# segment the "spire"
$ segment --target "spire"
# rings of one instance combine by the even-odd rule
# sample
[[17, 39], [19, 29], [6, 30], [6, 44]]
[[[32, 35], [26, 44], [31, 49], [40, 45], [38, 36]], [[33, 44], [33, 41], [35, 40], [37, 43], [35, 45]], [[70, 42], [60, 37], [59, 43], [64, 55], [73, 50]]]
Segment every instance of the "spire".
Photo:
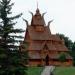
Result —
[[38, 6], [38, 2], [37, 0], [37, 5], [36, 14], [39, 15], [40, 13]]
[[34, 26], [40, 25], [44, 26], [45, 24], [45, 22], [39, 10], [38, 5], [38, 1], [37, 3], [37, 7], [35, 15], [32, 16], [31, 26], [32, 24], [33, 26], [36, 25]]
[[37, 3], [37, 10], [38, 8], [38, 1]]

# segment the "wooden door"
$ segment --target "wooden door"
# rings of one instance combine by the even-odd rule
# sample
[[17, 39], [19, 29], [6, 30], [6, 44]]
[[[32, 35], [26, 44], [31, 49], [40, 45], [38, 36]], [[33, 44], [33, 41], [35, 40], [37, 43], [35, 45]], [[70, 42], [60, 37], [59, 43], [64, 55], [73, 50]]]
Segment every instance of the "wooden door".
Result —
[[49, 64], [49, 56], [47, 55], [45, 59], [45, 65], [48, 66]]

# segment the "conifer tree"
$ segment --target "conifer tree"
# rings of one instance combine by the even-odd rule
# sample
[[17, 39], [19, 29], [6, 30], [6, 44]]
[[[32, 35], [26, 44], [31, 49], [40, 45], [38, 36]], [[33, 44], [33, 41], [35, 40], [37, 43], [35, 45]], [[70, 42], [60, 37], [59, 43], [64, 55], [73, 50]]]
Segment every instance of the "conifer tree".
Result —
[[11, 13], [12, 6], [15, 4], [10, 2], [12, 1], [10, 0], [1, 0], [0, 3], [0, 75], [25, 75], [26, 72], [25, 71], [26, 67], [25, 69], [25, 65], [24, 67], [21, 61], [22, 56], [20, 52], [18, 50], [19, 48], [14, 44], [17, 42], [18, 42], [20, 41], [15, 39], [18, 38], [22, 38], [22, 36], [12, 35], [16, 33], [21, 33], [25, 31], [21, 29], [18, 29], [14, 28], [14, 25], [18, 22], [14, 22], [15, 19], [17, 19], [22, 16], [22, 13], [19, 14], [15, 16], [12, 16], [12, 11]]
[[0, 2], [0, 21], [1, 19], [0, 26], [0, 32], [1, 44], [3, 48], [10, 49], [14, 49], [15, 47], [15, 42], [19, 42], [19, 40], [14, 40], [17, 38], [21, 38], [21, 36], [14, 35], [16, 36], [10, 35], [14, 33], [20, 33], [24, 31], [21, 29], [15, 29], [14, 26], [17, 22], [13, 22], [13, 20], [18, 19], [20, 16], [21, 18], [22, 13], [21, 13], [17, 15], [12, 17], [13, 16], [9, 17], [8, 16], [12, 14], [11, 10], [13, 5], [15, 4], [13, 3], [10, 4], [11, 0], [3, 0], [1, 1]]

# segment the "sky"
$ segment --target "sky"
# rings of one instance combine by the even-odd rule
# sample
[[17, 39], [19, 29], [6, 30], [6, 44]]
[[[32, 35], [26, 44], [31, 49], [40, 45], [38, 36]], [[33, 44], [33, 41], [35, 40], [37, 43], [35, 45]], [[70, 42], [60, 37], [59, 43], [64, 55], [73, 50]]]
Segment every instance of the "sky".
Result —
[[[47, 12], [44, 17], [45, 18], [46, 26], [48, 23], [48, 21], [53, 20], [53, 21], [50, 26], [50, 27], [52, 34], [61, 33], [68, 37], [73, 41], [75, 41], [75, 0], [13, 0], [11, 1], [15, 3], [12, 9], [13, 15], [20, 14], [18, 13], [23, 13], [22, 17], [18, 20], [18, 22], [16, 26], [17, 28], [21, 28], [25, 30], [26, 30], [26, 25], [24, 21], [21, 19], [23, 18], [28, 20], [29, 24], [31, 23], [31, 19], [32, 17], [30, 13], [28, 12], [30, 11], [34, 13], [34, 15], [37, 8], [37, 1], [38, 3], [38, 7], [40, 10], [41, 14], [45, 12]], [[23, 36], [25, 35], [23, 34], [22, 34]]]

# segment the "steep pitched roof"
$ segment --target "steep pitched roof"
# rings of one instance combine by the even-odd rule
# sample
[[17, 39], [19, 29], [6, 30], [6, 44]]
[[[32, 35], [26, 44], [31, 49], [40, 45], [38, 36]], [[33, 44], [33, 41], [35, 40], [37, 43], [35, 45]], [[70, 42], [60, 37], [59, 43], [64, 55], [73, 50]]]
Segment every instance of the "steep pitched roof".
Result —
[[33, 26], [40, 25], [45, 25], [45, 22], [43, 16], [42, 17], [38, 8], [37, 7], [36, 13], [32, 18], [31, 25], [35, 25]]
[[33, 40], [51, 40], [60, 41], [61, 40], [59, 36], [55, 35], [52, 35], [49, 28], [47, 27], [49, 26], [45, 26], [44, 29], [44, 31], [43, 32], [39, 32], [34, 29], [36, 28], [32, 26], [28, 26], [28, 30], [27, 28], [30, 38]]

